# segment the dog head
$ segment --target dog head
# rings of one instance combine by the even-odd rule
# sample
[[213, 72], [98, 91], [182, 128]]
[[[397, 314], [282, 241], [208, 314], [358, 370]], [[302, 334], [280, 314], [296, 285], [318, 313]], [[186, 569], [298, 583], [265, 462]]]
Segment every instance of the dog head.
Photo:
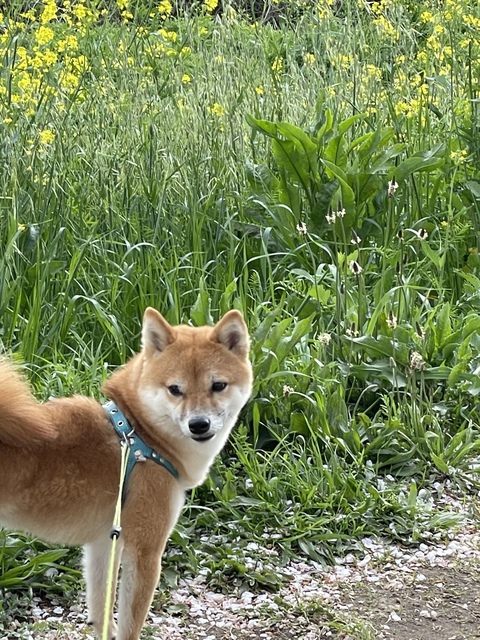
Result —
[[196, 441], [201, 445], [215, 439], [224, 442], [235, 422], [239, 412], [250, 396], [252, 379], [251, 366], [248, 359], [249, 339], [246, 325], [240, 312], [234, 310], [229, 312], [213, 327], [171, 326], [158, 311], [148, 307], [144, 316], [142, 332], [141, 372], [138, 391], [143, 405], [147, 409], [150, 423], [164, 433]]

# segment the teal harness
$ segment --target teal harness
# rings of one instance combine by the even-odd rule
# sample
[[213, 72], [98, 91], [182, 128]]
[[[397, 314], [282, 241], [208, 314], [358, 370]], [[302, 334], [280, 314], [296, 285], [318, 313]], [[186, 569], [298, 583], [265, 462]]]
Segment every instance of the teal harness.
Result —
[[134, 467], [137, 462], [144, 462], [148, 459], [152, 460], [169, 471], [175, 479], [179, 479], [179, 474], [177, 470], [170, 461], [166, 459], [144, 442], [131, 426], [119, 407], [114, 402], [110, 400], [102, 406], [107, 413], [114, 427], [122, 442], [126, 444], [129, 448], [127, 466], [122, 488], [122, 505], [124, 504], [126, 497], [128, 481], [131, 473]]

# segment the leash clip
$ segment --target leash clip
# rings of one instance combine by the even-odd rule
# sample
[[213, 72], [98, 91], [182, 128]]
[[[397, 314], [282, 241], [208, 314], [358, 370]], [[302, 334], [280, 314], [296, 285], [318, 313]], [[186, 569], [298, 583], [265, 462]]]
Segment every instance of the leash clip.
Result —
[[110, 536], [111, 540], [116, 539], [118, 540], [121, 534], [121, 532], [122, 528], [119, 526], [114, 526], [111, 531]]

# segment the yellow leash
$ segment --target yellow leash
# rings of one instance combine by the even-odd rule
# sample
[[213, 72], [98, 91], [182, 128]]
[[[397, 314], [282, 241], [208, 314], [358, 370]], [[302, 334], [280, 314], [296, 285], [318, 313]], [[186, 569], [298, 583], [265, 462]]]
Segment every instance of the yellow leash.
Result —
[[117, 541], [121, 533], [121, 520], [122, 498], [123, 486], [126, 473], [129, 449], [129, 445], [126, 439], [121, 441], [121, 463], [119, 489], [115, 512], [114, 520], [112, 530], [110, 535], [112, 542], [106, 588], [106, 593], [103, 628], [102, 636], [102, 640], [109, 640], [108, 631], [114, 586], [113, 583], [114, 570], [115, 566], [116, 548]]

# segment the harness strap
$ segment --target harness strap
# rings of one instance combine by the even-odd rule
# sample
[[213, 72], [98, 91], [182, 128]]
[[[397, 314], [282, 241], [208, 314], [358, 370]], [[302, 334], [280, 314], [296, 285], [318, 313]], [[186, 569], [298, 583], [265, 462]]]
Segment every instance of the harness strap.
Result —
[[152, 460], [169, 471], [174, 478], [178, 479], [179, 473], [172, 463], [146, 444], [134, 430], [116, 403], [110, 400], [103, 405], [117, 433], [122, 441], [129, 447], [126, 471], [122, 488], [122, 506], [125, 501], [129, 477], [134, 467], [137, 462], [144, 462], [148, 459]]

